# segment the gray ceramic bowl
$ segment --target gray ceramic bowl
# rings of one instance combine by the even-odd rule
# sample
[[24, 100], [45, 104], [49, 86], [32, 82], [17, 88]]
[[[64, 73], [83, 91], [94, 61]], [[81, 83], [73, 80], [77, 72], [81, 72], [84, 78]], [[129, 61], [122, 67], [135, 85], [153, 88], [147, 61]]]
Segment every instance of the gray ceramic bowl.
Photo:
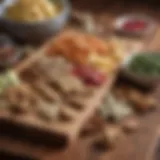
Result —
[[68, 20], [71, 8], [70, 4], [68, 0], [53, 0], [51, 1], [55, 1], [61, 5], [62, 7], [62, 9], [58, 15], [52, 19], [41, 21], [24, 23], [20, 22], [16, 22], [8, 19], [3, 16], [7, 7], [12, 0], [4, 0], [4, 4], [3, 2], [0, 6], [0, 26], [10, 35], [20, 40], [31, 43], [41, 43], [48, 39], [49, 38], [54, 35], [63, 28], [67, 21]]
[[[140, 76], [133, 72], [128, 69], [128, 67], [135, 56], [136, 56], [140, 53], [137, 53], [138, 54], [134, 54], [129, 56], [125, 59], [123, 65], [122, 63], [121, 72], [125, 78], [129, 79], [129, 80], [138, 84], [144, 87], [151, 88], [149, 87], [154, 87], [156, 86], [159, 81], [160, 83], [160, 76], [151, 77], [149, 76]], [[160, 56], [160, 54], [158, 53], [149, 53], [145, 52], [147, 53], [143, 52], [145, 53], [141, 53], [139, 54], [143, 54], [147, 55], [152, 54], [157, 54], [155, 55]]]

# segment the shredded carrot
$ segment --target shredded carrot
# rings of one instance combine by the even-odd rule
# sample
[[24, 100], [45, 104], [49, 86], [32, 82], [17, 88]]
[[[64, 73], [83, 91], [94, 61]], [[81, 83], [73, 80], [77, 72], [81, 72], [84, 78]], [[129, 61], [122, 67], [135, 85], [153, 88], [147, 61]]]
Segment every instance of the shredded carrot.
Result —
[[84, 61], [83, 63], [87, 62], [88, 56], [91, 52], [96, 52], [99, 54], [107, 54], [107, 50], [108, 48], [106, 42], [95, 37], [90, 35], [86, 35], [78, 32], [73, 32], [66, 32], [60, 35], [53, 43], [51, 47], [50, 52], [51, 55], [55, 53], [58, 54], [62, 55], [66, 58], [76, 63], [82, 63], [82, 61]]

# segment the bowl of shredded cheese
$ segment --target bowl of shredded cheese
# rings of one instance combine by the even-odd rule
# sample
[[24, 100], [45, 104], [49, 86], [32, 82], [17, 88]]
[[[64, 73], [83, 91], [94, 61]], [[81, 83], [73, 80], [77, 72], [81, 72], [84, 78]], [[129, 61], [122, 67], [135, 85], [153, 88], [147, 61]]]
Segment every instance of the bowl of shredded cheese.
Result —
[[62, 29], [62, 28], [66, 23], [68, 19], [70, 11], [70, 3], [66, 0], [4, 0], [4, 2], [1, 2], [0, 13], [0, 24], [5, 30], [7, 32], [13, 36], [21, 40], [29, 42], [36, 42], [40, 43], [44, 41], [52, 36]]

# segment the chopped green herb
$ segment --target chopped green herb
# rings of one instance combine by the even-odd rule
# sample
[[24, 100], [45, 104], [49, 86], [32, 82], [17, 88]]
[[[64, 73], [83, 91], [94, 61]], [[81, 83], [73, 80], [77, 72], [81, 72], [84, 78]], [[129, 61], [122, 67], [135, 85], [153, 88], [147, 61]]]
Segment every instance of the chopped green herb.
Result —
[[160, 76], [160, 55], [156, 54], [152, 54], [148, 55], [147, 53], [147, 55], [143, 54], [144, 55], [138, 55], [135, 57], [133, 59], [129, 65], [128, 69], [139, 75], [150, 76], [155, 76], [153, 77]]

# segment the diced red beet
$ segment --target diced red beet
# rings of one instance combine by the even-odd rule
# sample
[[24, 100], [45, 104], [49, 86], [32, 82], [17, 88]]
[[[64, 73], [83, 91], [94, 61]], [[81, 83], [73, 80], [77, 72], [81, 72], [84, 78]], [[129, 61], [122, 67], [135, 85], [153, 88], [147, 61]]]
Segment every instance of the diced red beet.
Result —
[[147, 23], [142, 20], [132, 20], [125, 22], [122, 27], [124, 27], [122, 28], [128, 31], [137, 31], [145, 29], [147, 27]]
[[97, 71], [96, 71], [91, 68], [84, 66], [79, 66], [81, 67], [77, 66], [79, 67], [75, 67], [73, 71], [74, 74], [83, 80], [86, 84], [91, 85], [100, 85], [104, 82], [105, 78], [105, 76], [101, 73]]

